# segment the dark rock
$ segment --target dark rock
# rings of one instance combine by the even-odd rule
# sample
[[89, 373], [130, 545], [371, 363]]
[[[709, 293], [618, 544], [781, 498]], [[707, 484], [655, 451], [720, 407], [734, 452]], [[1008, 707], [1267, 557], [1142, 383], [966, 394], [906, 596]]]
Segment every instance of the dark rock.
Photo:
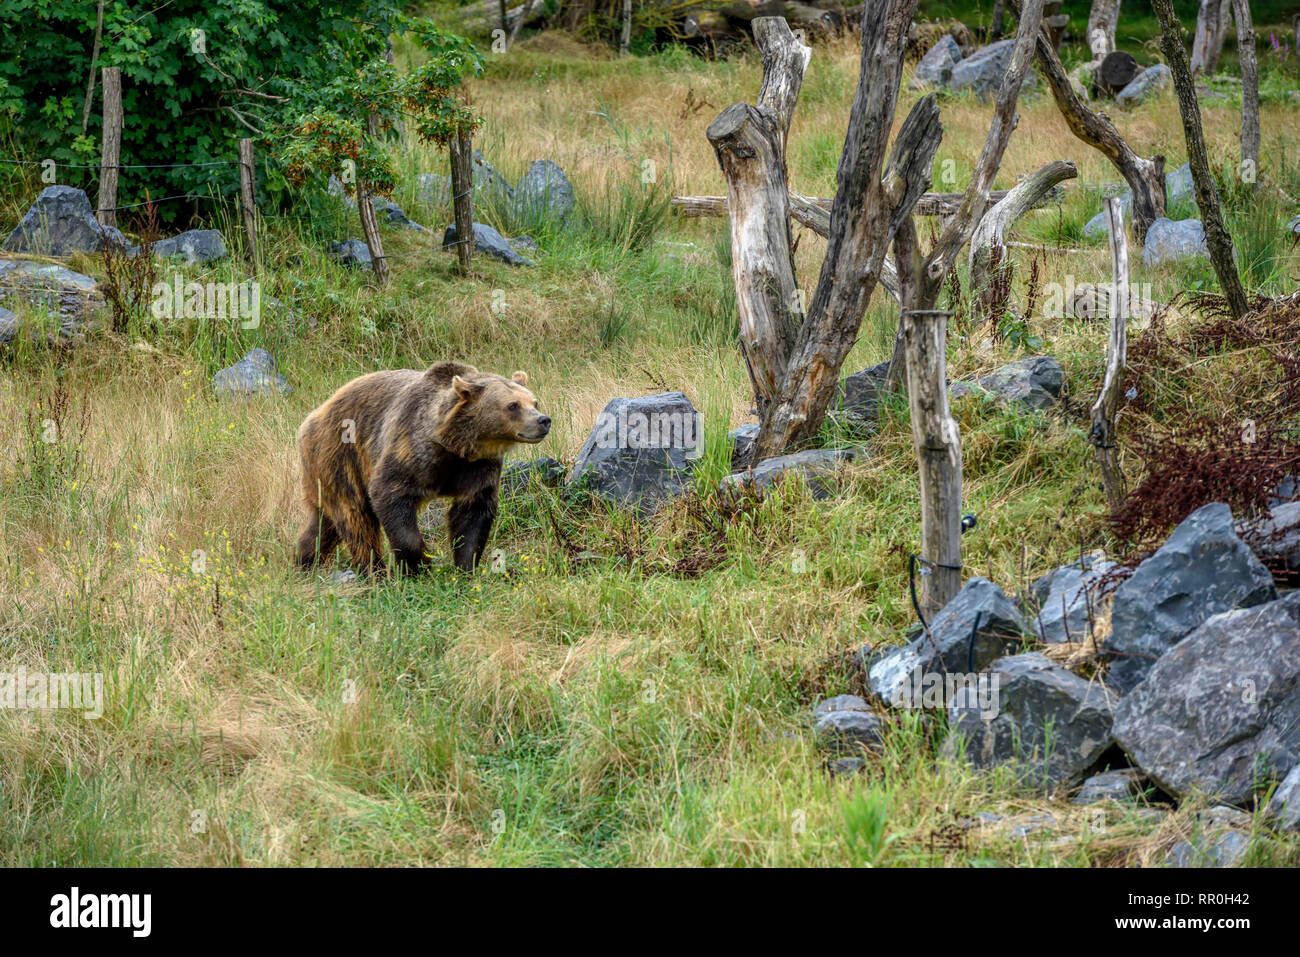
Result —
[[994, 662], [980, 678], [989, 680], [996, 714], [990, 718], [985, 694], [968, 686], [959, 690], [948, 706], [950, 735], [944, 746], [945, 752], [954, 756], [963, 740], [965, 760], [982, 770], [1011, 761], [1019, 762], [1032, 782], [1049, 788], [1077, 785], [1096, 765], [1111, 744], [1111, 709], [1104, 689], [1076, 675], [1040, 654], [1030, 653], [1003, 658]]
[[756, 424], [748, 424], [737, 428], [728, 433], [728, 442], [731, 449], [731, 471], [744, 470], [750, 466], [754, 451], [754, 446], [759, 432], [760, 426]]
[[951, 79], [954, 67], [962, 58], [960, 47], [950, 34], [944, 34], [919, 61], [914, 76], [909, 85], [910, 89], [917, 90], [947, 87]]
[[874, 425], [878, 419], [878, 404], [881, 392], [884, 388], [890, 363], [887, 361], [846, 377], [841, 384], [841, 409], [846, 416], [863, 425]]
[[372, 265], [372, 259], [369, 247], [364, 241], [356, 239], [349, 239], [344, 242], [330, 244], [329, 250], [331, 254], [340, 264], [356, 268]]
[[1208, 619], [1154, 663], [1144, 680], [1120, 701], [1115, 710], [1114, 737], [1131, 759], [1166, 792], [1179, 798], [1202, 794], [1228, 804], [1243, 805], [1272, 782], [1288, 775], [1300, 759], [1300, 592], [1263, 605], [1224, 612]]
[[9, 345], [16, 335], [20, 326], [20, 321], [18, 316], [10, 310], [0, 307], [0, 345]]
[[[868, 682], [871, 693], [896, 706], [916, 706], [916, 686], [930, 673], [972, 674], [982, 671], [999, 658], [1015, 652], [1026, 630], [1015, 603], [994, 583], [985, 578], [975, 577], [966, 582], [961, 591], [936, 615], [930, 625], [930, 637], [923, 634], [904, 647], [892, 649], [870, 667]], [[979, 625], [972, 641], [977, 615]]]
[[830, 481], [843, 465], [856, 459], [859, 453], [852, 449], [835, 450], [810, 450], [767, 459], [743, 471], [726, 476], [720, 484], [733, 489], [749, 488], [759, 491], [766, 491], [779, 482], [798, 476], [807, 484], [815, 498], [824, 498], [829, 496], [831, 489]]
[[1162, 217], [1154, 221], [1148, 229], [1142, 254], [1144, 265], [1152, 266], [1198, 258], [1208, 258], [1209, 254], [1205, 231], [1200, 220], [1190, 219], [1175, 221]]
[[1132, 797], [1137, 790], [1141, 788], [1144, 778], [1140, 770], [1130, 768], [1099, 773], [1088, 778], [1083, 782], [1079, 792], [1072, 803], [1079, 805], [1087, 805], [1108, 801], [1125, 801]]
[[242, 359], [232, 366], [217, 372], [213, 378], [213, 388], [218, 396], [224, 398], [258, 395], [291, 394], [293, 390], [284, 377], [278, 373], [275, 360], [264, 348], [254, 348]]
[[1270, 574], [1235, 532], [1230, 507], [1218, 502], [1201, 507], [1184, 520], [1160, 549], [1142, 563], [1117, 590], [1112, 603], [1111, 632], [1103, 642], [1103, 650], [1115, 659], [1108, 672], [1107, 683], [1124, 694], [1132, 690], [1162, 655], [1213, 614], [1235, 608], [1254, 606], [1277, 596]]
[[1274, 505], [1267, 513], [1254, 520], [1237, 523], [1236, 528], [1238, 534], [1247, 544], [1263, 565], [1269, 569], [1278, 581], [1293, 582], [1300, 576], [1300, 501], [1291, 501]]
[[1172, 74], [1169, 67], [1164, 64], [1156, 64], [1147, 68], [1136, 76], [1114, 97], [1118, 105], [1125, 108], [1131, 108], [1145, 102], [1164, 90], [1172, 87]]
[[667, 501], [681, 495], [692, 482], [694, 466], [704, 448], [702, 418], [682, 392], [668, 392], [639, 398], [615, 398], [608, 403], [578, 455], [568, 480], [570, 484], [582, 482], [595, 493], [623, 507], [630, 507], [642, 514], [648, 514]]
[[[1006, 39], [994, 43], [977, 50], [968, 57], [954, 64], [951, 74], [950, 88], [955, 91], [971, 89], [981, 101], [989, 99], [998, 89], [1010, 63], [1014, 46], [1014, 39]], [[1032, 89], [1036, 83], [1032, 60], [1023, 80], [1022, 89], [1027, 90]]]
[[371, 202], [376, 214], [377, 221], [381, 224], [394, 225], [420, 232], [429, 232], [425, 227], [411, 220], [400, 206], [388, 199], [372, 195]]
[[[227, 250], [219, 230], [190, 230], [174, 236], [159, 240], [152, 245], [151, 250], [152, 255], [159, 258], [182, 257], [187, 265], [202, 265], [222, 258], [227, 255]], [[142, 250], [140, 246], [131, 247], [130, 254], [134, 256]]]
[[993, 394], [1008, 402], [1013, 402], [1034, 410], [1048, 410], [1057, 403], [1064, 381], [1064, 373], [1058, 362], [1049, 356], [1035, 356], [1012, 362], [990, 374], [977, 379], [972, 383], [961, 381], [951, 384], [950, 393], [955, 399], [981, 390]]
[[526, 489], [531, 482], [535, 481], [543, 485], [554, 487], [561, 484], [569, 470], [558, 460], [546, 456], [535, 460], [512, 463], [503, 469], [500, 484], [500, 492], [502, 496], [516, 494]]
[[[1105, 584], [1102, 579], [1115, 565], [1097, 553], [1082, 558], [1077, 562], [1059, 568], [1035, 581], [1031, 590], [1038, 612], [1029, 616], [1035, 633], [1043, 641], [1051, 644], [1085, 640], [1091, 636], [1096, 611], [1102, 598], [1119, 583]], [[1094, 619], [1090, 622], [1090, 608]]]
[[115, 227], [101, 227], [93, 214], [90, 202], [85, 192], [68, 186], [53, 185], [45, 188], [4, 243], [4, 249], [8, 251], [63, 257], [79, 252], [101, 252], [108, 243], [124, 249], [129, 244]]
[[[94, 279], [61, 266], [25, 260], [0, 259], [0, 303], [21, 304], [59, 317], [59, 336], [66, 338], [75, 336], [94, 323], [96, 315], [104, 307], [104, 299]], [[22, 324], [19, 319], [12, 332], [16, 335]]]
[[576, 202], [573, 187], [563, 169], [549, 160], [537, 160], [532, 163], [515, 188], [515, 200], [517, 208], [523, 212], [542, 215], [550, 219], [561, 222], [567, 218], [576, 206]]
[[[476, 252], [489, 254], [512, 266], [533, 266], [533, 262], [519, 255], [499, 232], [490, 226], [474, 222], [475, 248]], [[458, 239], [457, 228], [453, 223], [445, 231], [442, 242], [442, 248], [447, 249], [455, 246]]]
[[1296, 764], [1275, 790], [1267, 808], [1268, 815], [1273, 821], [1278, 830], [1295, 832], [1300, 831], [1300, 763]]
[[883, 742], [881, 733], [882, 725], [880, 717], [872, 712], [856, 710], [826, 712], [817, 717], [814, 724], [814, 730], [819, 746], [826, 750], [839, 754], [856, 752], [862, 749], [878, 751]]

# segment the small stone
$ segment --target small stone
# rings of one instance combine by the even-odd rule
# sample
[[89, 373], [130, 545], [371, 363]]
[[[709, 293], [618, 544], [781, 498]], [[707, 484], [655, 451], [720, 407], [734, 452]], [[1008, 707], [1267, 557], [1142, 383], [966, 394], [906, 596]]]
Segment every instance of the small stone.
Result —
[[814, 729], [819, 745], [823, 748], [837, 754], [854, 752], [863, 749], [878, 751], [884, 742], [881, 735], [882, 723], [878, 715], [860, 710], [826, 712], [819, 716], [814, 723]]
[[357, 239], [349, 239], [343, 242], [331, 244], [329, 248], [332, 255], [336, 261], [343, 265], [355, 268], [372, 265], [372, 258], [370, 250], [366, 243]]

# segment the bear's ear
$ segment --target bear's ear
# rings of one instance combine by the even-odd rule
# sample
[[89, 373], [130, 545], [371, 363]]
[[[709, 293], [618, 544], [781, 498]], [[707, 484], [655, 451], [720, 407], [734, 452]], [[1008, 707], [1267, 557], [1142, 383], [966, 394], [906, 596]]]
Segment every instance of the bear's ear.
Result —
[[512, 381], [524, 387], [528, 387], [528, 377], [526, 372], [521, 370], [513, 373]]
[[463, 378], [459, 375], [455, 375], [452, 379], [451, 384], [460, 397], [465, 400], [471, 400], [477, 397], [483, 392], [484, 386], [480, 383], [473, 383]]

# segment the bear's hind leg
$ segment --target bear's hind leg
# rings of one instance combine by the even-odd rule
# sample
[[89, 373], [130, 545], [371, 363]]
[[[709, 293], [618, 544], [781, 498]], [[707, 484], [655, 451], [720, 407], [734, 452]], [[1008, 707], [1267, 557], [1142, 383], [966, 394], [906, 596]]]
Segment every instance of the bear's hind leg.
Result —
[[378, 574], [384, 570], [380, 523], [367, 502], [360, 507], [348, 505], [341, 507], [342, 514], [334, 517], [334, 521], [358, 571], [367, 574]]
[[300, 534], [297, 550], [297, 560], [300, 569], [307, 570], [328, 559], [333, 553], [341, 542], [341, 537], [334, 523], [318, 509], [312, 512]]

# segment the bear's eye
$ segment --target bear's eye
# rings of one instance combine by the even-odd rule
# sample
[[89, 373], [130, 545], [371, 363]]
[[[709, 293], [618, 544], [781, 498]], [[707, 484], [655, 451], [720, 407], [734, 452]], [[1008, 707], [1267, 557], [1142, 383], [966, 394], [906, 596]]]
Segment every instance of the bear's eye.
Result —
[[516, 401], [509, 404], [507, 408], [511, 412], [515, 412], [519, 411], [520, 407], [520, 403]]

